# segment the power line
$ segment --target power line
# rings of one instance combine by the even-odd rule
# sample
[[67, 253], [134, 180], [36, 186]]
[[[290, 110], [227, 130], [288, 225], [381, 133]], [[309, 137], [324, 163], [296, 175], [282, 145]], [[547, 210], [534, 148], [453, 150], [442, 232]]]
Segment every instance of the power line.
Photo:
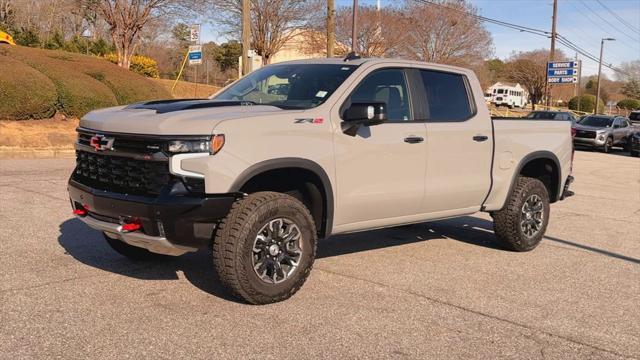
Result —
[[[434, 2], [430, 0], [414, 0], [414, 1], [425, 4], [436, 6], [468, 15], [482, 21], [491, 23], [513, 29], [549, 38], [552, 34], [550, 32], [542, 30], [507, 22], [478, 15], [462, 9], [453, 8], [443, 4]], [[596, 62], [599, 62], [599, 58], [575, 44], [565, 37], [557, 33], [556, 34], [556, 39], [566, 47], [577, 52], [587, 58]], [[603, 66], [604, 66], [616, 72], [625, 73], [608, 63], [603, 61]]]
[[639, 30], [629, 23], [623, 18], [614, 12], [612, 10], [599, 0], [596, 0], [600, 5], [618, 20], [624, 25], [639, 35], [640, 35], [640, 30]]
[[579, 1], [590, 11], [607, 24], [620, 33], [626, 36], [632, 40], [635, 43], [640, 41], [639, 39], [636, 39], [628, 35], [626, 32], [622, 31], [612, 23], [607, 20], [604, 18], [590, 7], [585, 1], [581, 0]]

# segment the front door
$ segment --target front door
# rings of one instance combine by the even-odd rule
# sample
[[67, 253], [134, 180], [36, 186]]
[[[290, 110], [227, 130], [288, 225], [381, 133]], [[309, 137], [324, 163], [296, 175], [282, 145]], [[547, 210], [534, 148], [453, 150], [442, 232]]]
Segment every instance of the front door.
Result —
[[338, 202], [334, 219], [336, 226], [361, 223], [361, 226], [352, 226], [348, 230], [381, 225], [391, 219], [419, 213], [424, 194], [424, 179], [426, 168], [426, 128], [424, 123], [415, 121], [411, 104], [411, 93], [406, 71], [401, 68], [380, 68], [369, 73], [346, 92], [344, 101], [340, 101], [332, 113], [332, 117], [340, 117], [351, 102], [386, 102], [388, 111], [388, 122], [380, 125], [360, 128], [355, 136], [344, 134], [338, 126], [334, 134]]

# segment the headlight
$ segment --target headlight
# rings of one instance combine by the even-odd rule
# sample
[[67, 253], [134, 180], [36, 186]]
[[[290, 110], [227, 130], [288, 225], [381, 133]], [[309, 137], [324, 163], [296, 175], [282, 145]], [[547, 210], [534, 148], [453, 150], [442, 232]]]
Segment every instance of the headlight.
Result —
[[210, 140], [177, 140], [169, 142], [168, 151], [172, 153], [181, 153], [204, 152], [209, 152], [210, 146]]
[[172, 153], [197, 153], [208, 152], [211, 154], [215, 154], [223, 148], [225, 141], [224, 135], [219, 134], [214, 136], [210, 139], [188, 140], [180, 140], [170, 141], [168, 145], [168, 151]]
[[605, 139], [605, 135], [603, 134], [598, 134], [598, 140], [603, 140]]

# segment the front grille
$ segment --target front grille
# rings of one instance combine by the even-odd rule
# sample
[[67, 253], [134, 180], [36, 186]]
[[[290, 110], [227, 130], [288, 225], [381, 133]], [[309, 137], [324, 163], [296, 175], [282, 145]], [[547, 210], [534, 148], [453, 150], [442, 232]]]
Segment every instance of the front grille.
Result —
[[[113, 149], [120, 152], [126, 152], [140, 154], [151, 154], [160, 151], [166, 151], [166, 140], [143, 138], [145, 137], [137, 137], [129, 135], [127, 136], [114, 136]], [[78, 144], [88, 146], [90, 146], [91, 137], [96, 134], [93, 132], [80, 130], [78, 133]]]
[[595, 131], [581, 130], [577, 130], [576, 135], [574, 136], [581, 138], [596, 138], [596, 133]]
[[171, 179], [167, 161], [157, 161], [139, 160], [127, 157], [100, 154], [83, 151], [76, 151], [76, 166], [74, 179], [83, 184], [97, 189], [127, 194], [144, 195], [158, 195], [163, 187], [169, 183]]

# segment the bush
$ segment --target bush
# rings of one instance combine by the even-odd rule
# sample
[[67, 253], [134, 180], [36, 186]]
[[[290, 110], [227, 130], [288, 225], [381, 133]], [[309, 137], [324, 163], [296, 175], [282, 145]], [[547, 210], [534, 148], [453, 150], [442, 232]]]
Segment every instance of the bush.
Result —
[[[170, 94], [160, 85], [151, 80], [95, 57], [59, 51], [35, 49], [18, 46], [2, 47], [0, 57], [3, 65], [0, 77], [0, 118], [12, 119], [35, 118], [47, 118], [57, 109], [68, 115], [80, 117], [94, 109], [153, 99], [169, 98]], [[33, 103], [24, 100], [33, 99]]]
[[40, 72], [23, 63], [8, 56], [0, 54], [0, 60], [3, 70], [0, 70], [0, 119], [4, 119], [19, 120], [33, 118], [46, 118], [50, 117], [55, 113], [57, 104], [57, 93], [56, 88], [52, 81]]
[[[583, 95], [579, 97], [578, 96], [574, 97], [570, 100], [568, 105], [569, 109], [574, 110], [578, 110], [578, 100], [580, 100], [580, 107], [579, 111], [588, 112], [594, 112], [596, 97], [592, 95]], [[601, 98], [598, 107], [598, 112], [603, 112], [605, 105]]]
[[634, 99], [623, 99], [617, 103], [617, 107], [624, 109], [631, 110], [636, 110], [640, 109], [640, 100]]
[[[130, 70], [141, 75], [148, 77], [155, 78], [159, 78], [159, 73], [158, 66], [157, 62], [153, 59], [145, 56], [139, 55], [134, 55], [131, 59], [131, 63]], [[105, 56], [106, 59], [115, 64], [117, 64], [117, 55], [112, 53]]]

